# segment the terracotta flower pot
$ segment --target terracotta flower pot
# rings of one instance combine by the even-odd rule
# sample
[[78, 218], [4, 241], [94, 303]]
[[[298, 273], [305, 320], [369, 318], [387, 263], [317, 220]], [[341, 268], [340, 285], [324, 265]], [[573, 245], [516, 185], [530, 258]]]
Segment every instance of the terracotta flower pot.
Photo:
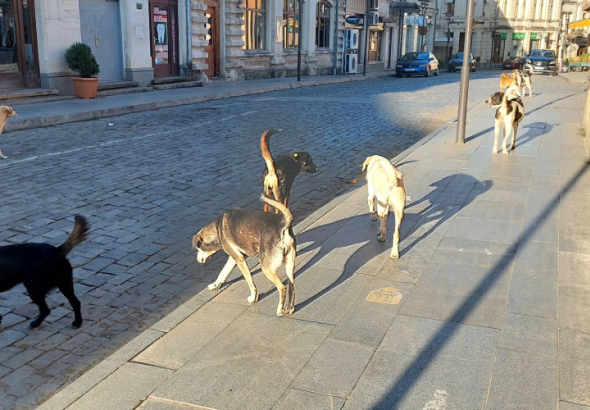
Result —
[[95, 98], [97, 97], [98, 83], [98, 78], [95, 77], [91, 78], [73, 77], [74, 92], [76, 97], [86, 99]]

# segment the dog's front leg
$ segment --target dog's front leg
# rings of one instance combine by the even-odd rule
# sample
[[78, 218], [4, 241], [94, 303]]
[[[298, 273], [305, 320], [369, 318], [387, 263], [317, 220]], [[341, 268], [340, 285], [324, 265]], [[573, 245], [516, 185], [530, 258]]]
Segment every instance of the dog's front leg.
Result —
[[507, 143], [508, 139], [512, 133], [512, 122], [510, 117], [512, 117], [513, 116], [508, 116], [504, 118], [504, 136], [502, 144], [502, 151], [504, 155], [508, 155], [507, 147]]
[[381, 242], [385, 242], [386, 240], [387, 221], [389, 208], [389, 204], [387, 202], [384, 207], [378, 199], [377, 202], [377, 208], [380, 221], [380, 226], [378, 240]]
[[399, 240], [399, 232], [401, 224], [403, 219], [405, 198], [399, 198], [397, 202], [394, 205], [394, 209], [393, 209], [395, 217], [395, 229], [393, 237], [393, 244], [392, 249], [390, 255], [391, 258], [395, 259], [399, 258], [399, 246], [398, 248]]
[[371, 182], [368, 187], [368, 201], [369, 211], [371, 215], [371, 219], [373, 222], [378, 220], [375, 205], [375, 198], [374, 187], [373, 189]]
[[497, 119], [495, 121], [495, 127], [494, 132], [495, 130], [495, 135], [493, 147], [493, 155], [496, 155], [498, 150], [498, 140], [500, 132], [502, 128], [502, 122]]
[[0, 148], [0, 158], [5, 159], [7, 159], [7, 157], [3, 155], [3, 154]]
[[236, 265], [236, 261], [233, 257], [229, 256], [229, 258], [224, 267], [218, 276], [218, 277], [214, 283], [208, 285], [208, 290], [216, 290], [220, 288], [224, 284], [228, 277], [231, 272]]
[[[294, 274], [294, 270], [296, 255], [296, 251], [294, 246], [287, 254], [284, 259], [286, 273], [289, 281], [288, 286], [289, 307], [282, 306], [285, 313], [290, 314], [294, 313], [295, 309], [295, 295]], [[286, 305], [286, 299], [283, 304]]]
[[251, 304], [258, 301], [258, 292], [256, 287], [253, 282], [251, 274], [247, 262], [243, 259], [239, 259], [241, 260], [237, 260], [237, 264], [247, 283], [249, 287], [250, 291], [250, 295], [247, 299], [247, 302]]

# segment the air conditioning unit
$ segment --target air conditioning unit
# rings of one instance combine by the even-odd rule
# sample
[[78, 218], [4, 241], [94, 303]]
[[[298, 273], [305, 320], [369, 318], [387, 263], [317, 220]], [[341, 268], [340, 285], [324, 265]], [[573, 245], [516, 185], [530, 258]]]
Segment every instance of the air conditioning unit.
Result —
[[369, 4], [369, 10], [379, 10], [379, 0], [368, 0]]
[[357, 73], [358, 55], [356, 54], [346, 54], [345, 57], [345, 72], [351, 74]]
[[345, 48], [347, 49], [351, 49], [355, 50], [358, 49], [359, 45], [359, 30], [354, 30], [350, 29], [352, 30], [345, 30], [344, 34]]
[[368, 17], [368, 25], [371, 26], [377, 26], [379, 22], [379, 13], [377, 12], [369, 12]]

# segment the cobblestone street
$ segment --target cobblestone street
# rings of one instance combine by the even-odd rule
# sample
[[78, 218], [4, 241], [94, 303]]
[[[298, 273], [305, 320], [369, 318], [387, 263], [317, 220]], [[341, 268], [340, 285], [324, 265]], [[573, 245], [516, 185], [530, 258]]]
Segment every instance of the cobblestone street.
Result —
[[[441, 73], [440, 77], [387, 79], [303, 88], [179, 107], [1, 135], [0, 146], [9, 159], [0, 163], [2, 199], [0, 203], [0, 244], [35, 242], [62, 243], [72, 230], [76, 213], [86, 216], [91, 224], [90, 239], [71, 252], [69, 259], [75, 268], [76, 293], [82, 304], [83, 327], [72, 330], [73, 312], [64, 296], [54, 292], [47, 298], [52, 313], [38, 329], [30, 329], [27, 324], [39, 313], [21, 285], [0, 295], [0, 409], [29, 409], [35, 406], [201, 290], [214, 279], [226, 258], [220, 254], [205, 266], [198, 265], [191, 244], [192, 235], [223, 211], [236, 207], [263, 209], [259, 200], [261, 174], [264, 167], [259, 144], [260, 135], [271, 126], [284, 130], [273, 138], [271, 148], [274, 156], [298, 149], [310, 152], [320, 172], [297, 177], [290, 206], [297, 222], [362, 179], [361, 165], [366, 156], [377, 154], [391, 158], [456, 115], [460, 73]], [[500, 71], [472, 73], [469, 104], [476, 104], [498, 90]], [[582, 85], [563, 81], [559, 78], [534, 76], [533, 87], [534, 94], [579, 92]], [[489, 126], [493, 127], [493, 113], [490, 109]]]

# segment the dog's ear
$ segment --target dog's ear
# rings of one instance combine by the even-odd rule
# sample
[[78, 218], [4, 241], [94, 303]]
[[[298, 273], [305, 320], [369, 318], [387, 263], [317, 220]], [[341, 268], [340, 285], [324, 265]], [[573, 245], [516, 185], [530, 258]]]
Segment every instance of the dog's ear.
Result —
[[363, 167], [362, 165], [362, 171], [366, 171], [365, 170], [368, 166], [370, 162], [370, 158], [372, 157], [367, 157], [363, 164], [362, 163]]
[[200, 248], [203, 242], [203, 235], [201, 230], [200, 232], [193, 237], [192, 246], [196, 249]]

